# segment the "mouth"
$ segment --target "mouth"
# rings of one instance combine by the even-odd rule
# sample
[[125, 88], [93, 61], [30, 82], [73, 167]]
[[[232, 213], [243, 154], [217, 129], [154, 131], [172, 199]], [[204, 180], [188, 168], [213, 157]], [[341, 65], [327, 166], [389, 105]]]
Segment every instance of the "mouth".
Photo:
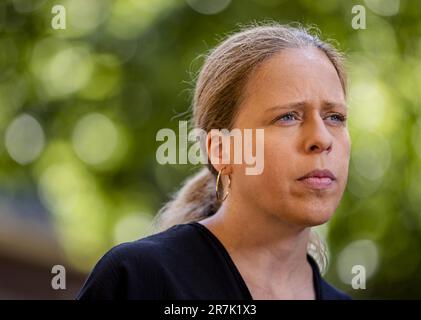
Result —
[[304, 184], [304, 185], [313, 189], [325, 189], [331, 187], [334, 182], [336, 181], [336, 177], [330, 170], [324, 169], [322, 170], [318, 169], [310, 172], [303, 176], [298, 179], [297, 180]]

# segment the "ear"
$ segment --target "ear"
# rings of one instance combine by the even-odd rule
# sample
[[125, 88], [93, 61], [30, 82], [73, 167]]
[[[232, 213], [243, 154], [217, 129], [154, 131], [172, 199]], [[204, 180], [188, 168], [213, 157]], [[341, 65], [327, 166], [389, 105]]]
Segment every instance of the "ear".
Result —
[[207, 135], [207, 149], [208, 159], [217, 172], [224, 169], [223, 174], [232, 174], [232, 168], [230, 156], [230, 137], [224, 136], [220, 130], [216, 129], [211, 129]]

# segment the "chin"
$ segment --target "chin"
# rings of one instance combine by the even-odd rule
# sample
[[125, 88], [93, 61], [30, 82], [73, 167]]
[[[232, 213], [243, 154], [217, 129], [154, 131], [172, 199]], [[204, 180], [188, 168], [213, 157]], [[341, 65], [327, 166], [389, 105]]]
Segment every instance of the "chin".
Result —
[[333, 215], [334, 211], [332, 208], [324, 206], [325, 207], [311, 207], [306, 210], [306, 212], [303, 212], [304, 217], [306, 221], [307, 226], [317, 226], [325, 223], [329, 221]]
[[297, 224], [306, 227], [312, 227], [316, 226], [321, 225], [329, 221], [333, 215], [334, 211], [330, 206], [305, 206], [296, 211], [295, 214], [290, 218]]
[[320, 225], [327, 223], [330, 219], [332, 215], [328, 215], [330, 216], [322, 216], [314, 218], [313, 216], [309, 221], [308, 220], [307, 226], [312, 227]]
[[290, 202], [292, 201], [277, 203], [277, 207], [273, 207], [267, 210], [270, 212], [276, 213], [275, 215], [282, 220], [292, 225], [303, 227], [312, 227], [324, 224], [331, 219], [336, 209], [337, 205], [336, 201], [332, 199], [317, 201], [319, 200], [314, 201], [306, 199], [306, 200]]

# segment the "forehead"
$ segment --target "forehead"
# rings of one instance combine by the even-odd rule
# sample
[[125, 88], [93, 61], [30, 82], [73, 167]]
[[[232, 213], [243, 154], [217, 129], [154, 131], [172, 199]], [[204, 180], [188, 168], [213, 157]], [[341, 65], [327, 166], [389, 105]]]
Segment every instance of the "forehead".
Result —
[[253, 100], [253, 104], [261, 107], [275, 104], [306, 100], [310, 102], [315, 102], [323, 100], [334, 101], [340, 103], [344, 103], [344, 97], [341, 83], [335, 68], [326, 55], [320, 49], [309, 47], [308, 48], [286, 49], [270, 58], [257, 68], [250, 78], [246, 86], [246, 100]]

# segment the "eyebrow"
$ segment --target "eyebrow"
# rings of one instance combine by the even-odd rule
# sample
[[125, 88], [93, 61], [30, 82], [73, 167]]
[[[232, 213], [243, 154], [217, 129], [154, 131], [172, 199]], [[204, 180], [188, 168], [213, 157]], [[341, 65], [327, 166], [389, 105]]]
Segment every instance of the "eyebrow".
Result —
[[[278, 105], [268, 108], [265, 112], [267, 113], [281, 109], [299, 109], [301, 110], [306, 108], [306, 107], [312, 103], [310, 103], [306, 101], [298, 101], [300, 102], [295, 102], [289, 103], [282, 105]], [[329, 110], [337, 108], [346, 110], [348, 109], [346, 105], [342, 103], [330, 101], [322, 101], [322, 109], [325, 110]]]

